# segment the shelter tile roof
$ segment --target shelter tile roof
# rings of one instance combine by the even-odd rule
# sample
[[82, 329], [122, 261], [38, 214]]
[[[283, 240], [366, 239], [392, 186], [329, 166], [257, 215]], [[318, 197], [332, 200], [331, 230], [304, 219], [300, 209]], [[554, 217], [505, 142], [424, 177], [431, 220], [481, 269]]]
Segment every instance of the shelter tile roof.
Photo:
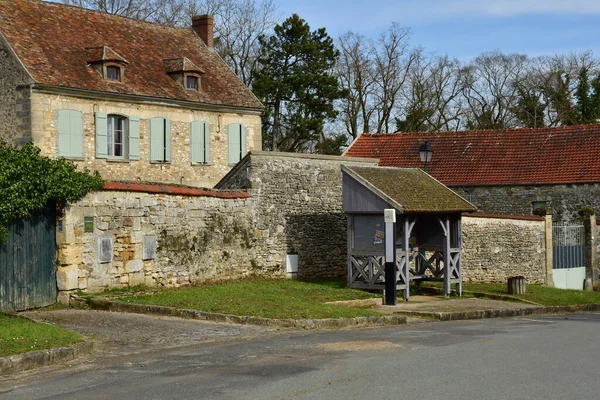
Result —
[[141, 192], [155, 194], [182, 195], [187, 196], [210, 197], [225, 199], [242, 199], [251, 197], [249, 193], [242, 191], [218, 190], [186, 186], [151, 183], [146, 183], [119, 181], [106, 181], [103, 190], [112, 191]]
[[[65, 5], [34, 0], [0, 0], [0, 32], [37, 84], [102, 92], [135, 95], [262, 110], [262, 104], [228, 67], [213, 49], [208, 48], [192, 28], [174, 28]], [[130, 63], [126, 68], [123, 82], [107, 82], [89, 65], [87, 49], [108, 47], [111, 51]], [[185, 57], [200, 70], [205, 71], [200, 92], [187, 90], [165, 72], [164, 59], [181, 59]]]
[[438, 181], [418, 168], [397, 168], [342, 166], [342, 170], [384, 200], [403, 213], [435, 213], [458, 212], [471, 212], [477, 210], [474, 206]]
[[420, 132], [385, 134], [363, 134], [352, 144], [345, 155], [356, 157], [379, 157], [379, 165], [409, 168], [422, 168], [418, 153], [419, 146], [425, 141], [429, 141], [434, 149], [432, 162], [427, 166], [427, 172], [447, 186], [516, 185], [587, 183], [600, 182], [600, 124], [552, 128], [466, 131], [433, 133]]

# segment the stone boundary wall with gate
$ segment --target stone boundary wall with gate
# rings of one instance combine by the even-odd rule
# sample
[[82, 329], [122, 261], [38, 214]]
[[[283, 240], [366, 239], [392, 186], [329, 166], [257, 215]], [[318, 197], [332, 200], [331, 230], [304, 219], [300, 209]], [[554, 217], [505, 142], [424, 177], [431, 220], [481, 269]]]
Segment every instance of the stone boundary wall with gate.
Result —
[[465, 282], [484, 283], [506, 283], [508, 277], [519, 275], [526, 277], [528, 283], [546, 284], [551, 278], [551, 261], [547, 259], [552, 250], [547, 243], [547, 228], [551, 229], [551, 219], [542, 217], [489, 214], [468, 214], [463, 216], [462, 223], [462, 229], [463, 247], [462, 256], [463, 278]]
[[[289, 254], [298, 254], [298, 278], [346, 277], [347, 261], [347, 221], [342, 206], [341, 166], [345, 164], [358, 165], [375, 165], [377, 160], [340, 157], [263, 152], [248, 154], [217, 186], [217, 190], [195, 189], [200, 193], [190, 194], [191, 188], [179, 191], [154, 190], [158, 185], [130, 184], [91, 194], [67, 208], [59, 220], [57, 232], [58, 254], [57, 282], [63, 301], [75, 290], [97, 291], [107, 288], [145, 284], [149, 286], [174, 286], [205, 282], [239, 279], [252, 276], [282, 278], [286, 276], [286, 259]], [[510, 275], [525, 275], [530, 283], [545, 283], [552, 274], [546, 270], [547, 263], [545, 230], [550, 218], [471, 215], [463, 217], [463, 265], [466, 282], [504, 282]], [[111, 239], [113, 247], [108, 262], [101, 262], [102, 243], [109, 244]], [[146, 245], [150, 247], [153, 239], [156, 246], [156, 256], [148, 257]]]

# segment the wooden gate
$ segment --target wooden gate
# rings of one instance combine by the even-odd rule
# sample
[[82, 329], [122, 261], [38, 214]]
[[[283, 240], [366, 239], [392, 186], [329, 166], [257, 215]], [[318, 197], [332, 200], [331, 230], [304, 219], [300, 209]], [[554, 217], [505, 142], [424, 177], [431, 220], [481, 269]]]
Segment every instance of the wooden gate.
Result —
[[10, 227], [8, 237], [0, 245], [0, 311], [20, 311], [49, 305], [55, 303], [57, 294], [56, 277], [56, 258], [55, 205], [49, 205], [46, 209], [36, 212], [28, 220], [19, 220]]

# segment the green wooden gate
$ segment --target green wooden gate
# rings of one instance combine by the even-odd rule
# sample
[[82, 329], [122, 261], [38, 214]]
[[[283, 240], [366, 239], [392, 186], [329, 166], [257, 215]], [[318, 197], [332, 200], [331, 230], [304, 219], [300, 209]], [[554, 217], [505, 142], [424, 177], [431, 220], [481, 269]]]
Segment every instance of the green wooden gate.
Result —
[[19, 311], [55, 304], [57, 295], [56, 276], [56, 254], [55, 207], [53, 203], [43, 210], [36, 212], [28, 220], [20, 220], [13, 224], [6, 240], [0, 243], [0, 311]]

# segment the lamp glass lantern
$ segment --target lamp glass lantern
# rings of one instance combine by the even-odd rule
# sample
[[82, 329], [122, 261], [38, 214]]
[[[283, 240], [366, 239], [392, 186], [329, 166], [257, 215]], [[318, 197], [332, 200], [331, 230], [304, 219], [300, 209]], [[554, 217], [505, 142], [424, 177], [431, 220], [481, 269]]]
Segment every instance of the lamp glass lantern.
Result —
[[431, 145], [428, 141], [426, 141], [420, 146], [419, 151], [419, 156], [421, 161], [424, 165], [424, 169], [426, 170], [427, 164], [431, 162], [433, 153], [433, 149]]

